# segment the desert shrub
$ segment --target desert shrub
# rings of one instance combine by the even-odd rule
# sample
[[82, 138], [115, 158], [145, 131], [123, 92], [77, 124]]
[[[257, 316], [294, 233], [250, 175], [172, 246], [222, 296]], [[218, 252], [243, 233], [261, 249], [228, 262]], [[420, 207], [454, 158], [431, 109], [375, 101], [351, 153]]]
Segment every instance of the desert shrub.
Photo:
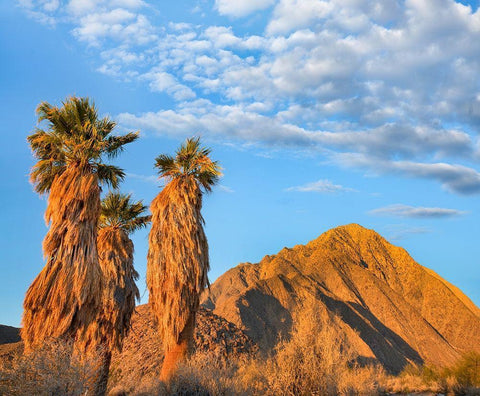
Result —
[[57, 341], [46, 342], [42, 347], [27, 355], [16, 354], [9, 359], [3, 359], [0, 363], [0, 395], [56, 395], [61, 396], [65, 395], [72, 396], [85, 394], [95, 375], [99, 362], [97, 358], [82, 359], [72, 354], [72, 343]]
[[465, 354], [464, 354], [449, 372], [455, 377], [460, 385], [467, 387], [480, 387], [480, 353], [476, 352], [470, 352]]
[[211, 352], [196, 351], [188, 361], [180, 364], [168, 388], [158, 380], [158, 376], [149, 375], [144, 377], [136, 384], [123, 381], [117, 385], [113, 384], [110, 396], [127, 394], [132, 396], [155, 395], [171, 395], [208, 396], [264, 394], [255, 388], [262, 389], [263, 383], [254, 381], [257, 376], [261, 382], [265, 378], [257, 373], [260, 368], [259, 361], [249, 356], [238, 356], [227, 360], [220, 358]]
[[396, 393], [409, 393], [432, 392], [438, 392], [442, 389], [442, 385], [441, 381], [442, 377], [438, 368], [432, 366], [409, 364], [404, 369], [398, 376], [386, 376], [384, 386], [390, 391]]
[[452, 367], [447, 368], [442, 371], [442, 378], [441, 380], [443, 391], [458, 395], [480, 395], [480, 353], [473, 351], [463, 354], [460, 358]]
[[438, 380], [431, 378], [427, 375], [426, 378], [422, 373], [422, 367], [407, 366], [409, 367], [397, 376], [388, 376], [384, 379], [383, 386], [390, 392], [397, 394], [423, 393], [428, 392], [439, 392], [442, 388], [440, 377]]
[[282, 342], [277, 346], [275, 355], [266, 362], [266, 372], [265, 376], [268, 383], [268, 393], [272, 395], [335, 395], [376, 394], [379, 386], [375, 378], [381, 374], [382, 370], [374, 367], [362, 368], [356, 364], [357, 354], [348, 342], [344, 332], [342, 331], [339, 318], [334, 315], [322, 314], [316, 309], [312, 308], [297, 318], [290, 339]]
[[450, 367], [444, 368], [426, 365], [421, 366], [417, 365], [408, 365], [399, 376], [389, 376], [384, 379], [384, 385], [387, 390], [394, 393], [401, 393], [405, 394], [410, 393], [431, 392], [452, 395], [480, 395], [480, 354], [476, 352], [470, 352], [463, 355], [455, 364]]
[[237, 377], [238, 366], [241, 364], [241, 360], [233, 361], [227, 361], [216, 358], [212, 353], [198, 352], [191, 357], [187, 362], [179, 366], [171, 385], [170, 390], [171, 394], [176, 395], [194, 395], [205, 396], [209, 395], [214, 396], [220, 395], [235, 394], [238, 388]]

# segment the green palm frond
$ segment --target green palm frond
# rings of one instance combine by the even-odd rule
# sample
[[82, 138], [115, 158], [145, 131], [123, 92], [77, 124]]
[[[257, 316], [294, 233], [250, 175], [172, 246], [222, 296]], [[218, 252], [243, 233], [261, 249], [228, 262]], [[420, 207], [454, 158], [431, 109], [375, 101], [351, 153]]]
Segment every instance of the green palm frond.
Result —
[[[47, 129], [38, 129], [27, 138], [35, 157], [40, 161], [32, 170], [31, 179], [38, 193], [49, 193], [54, 178], [62, 173], [69, 165], [79, 166], [97, 173], [100, 181], [105, 184], [116, 188], [124, 176], [124, 172], [119, 168], [103, 163], [102, 159], [105, 155], [110, 158], [115, 156], [122, 151], [124, 145], [135, 141], [138, 137], [138, 133], [129, 133], [123, 136], [111, 135], [117, 124], [107, 117], [99, 118], [98, 112], [93, 102], [88, 98], [71, 97], [62, 102], [62, 107], [53, 106], [46, 102], [42, 102], [37, 108], [38, 121], [47, 123]], [[50, 166], [44, 161], [51, 161]]]
[[175, 159], [171, 156], [162, 154], [155, 159], [155, 167], [159, 170], [159, 174], [163, 177], [169, 178], [173, 178], [181, 175], [181, 170], [178, 166], [178, 164]]
[[107, 145], [106, 148], [106, 152], [109, 157], [112, 158], [116, 157], [119, 153], [123, 151], [124, 145], [132, 142], [138, 139], [140, 133], [136, 132], [130, 132], [125, 135], [121, 136], [109, 136], [106, 140]]
[[122, 228], [128, 234], [145, 227], [149, 224], [151, 216], [143, 214], [148, 210], [148, 207], [144, 205], [142, 201], [132, 201], [131, 194], [124, 194], [117, 192], [109, 192], [102, 201], [101, 216], [100, 215], [99, 228], [110, 227]]
[[115, 189], [119, 186], [120, 182], [125, 178], [125, 173], [122, 169], [113, 165], [101, 164], [96, 164], [96, 170], [100, 183], [107, 185]]
[[212, 186], [216, 184], [221, 176], [221, 168], [217, 161], [212, 161], [209, 156], [211, 152], [210, 148], [201, 147], [200, 139], [194, 137], [186, 140], [176, 152], [175, 157], [163, 154], [158, 156], [155, 162], [155, 166], [158, 170], [160, 176], [170, 179], [174, 179], [189, 176], [193, 176], [196, 181], [203, 187], [205, 191], [211, 191]]
[[65, 166], [63, 162], [59, 162], [48, 159], [43, 160], [39, 160], [34, 166], [31, 171], [30, 178], [31, 182], [34, 183], [36, 191], [41, 194], [46, 193], [51, 190], [51, 186], [56, 177], [62, 174], [65, 170]]

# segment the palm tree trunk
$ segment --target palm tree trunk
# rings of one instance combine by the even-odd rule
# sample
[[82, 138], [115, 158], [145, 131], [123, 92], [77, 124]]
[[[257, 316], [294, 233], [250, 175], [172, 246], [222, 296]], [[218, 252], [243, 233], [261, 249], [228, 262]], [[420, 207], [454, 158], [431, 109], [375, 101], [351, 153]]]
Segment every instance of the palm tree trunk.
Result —
[[98, 367], [96, 367], [95, 374], [92, 379], [90, 384], [89, 389], [87, 394], [94, 396], [102, 396], [106, 395], [108, 382], [109, 370], [111, 362], [111, 358], [112, 354], [110, 351], [102, 351], [101, 355], [98, 360]]
[[180, 334], [177, 343], [170, 349], [165, 351], [163, 364], [160, 375], [160, 380], [168, 385], [170, 382], [177, 368], [178, 364], [187, 358], [191, 350], [193, 343], [195, 324], [195, 319], [196, 313], [192, 312], [183, 330]]

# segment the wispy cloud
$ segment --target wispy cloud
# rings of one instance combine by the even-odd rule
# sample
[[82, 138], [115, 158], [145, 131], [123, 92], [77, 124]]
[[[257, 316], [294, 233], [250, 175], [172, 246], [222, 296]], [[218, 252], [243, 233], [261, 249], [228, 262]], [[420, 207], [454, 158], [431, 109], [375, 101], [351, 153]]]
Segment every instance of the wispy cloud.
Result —
[[425, 163], [410, 161], [391, 161], [367, 156], [363, 154], [345, 153], [337, 153], [332, 156], [333, 160], [345, 166], [366, 169], [375, 174], [398, 174], [409, 177], [436, 180], [447, 190], [462, 195], [471, 195], [480, 193], [480, 173], [476, 170], [472, 168], [458, 164], [451, 164], [443, 162], [431, 163]]
[[130, 178], [135, 179], [148, 183], [156, 185], [159, 185], [159, 178], [158, 176], [150, 175], [144, 175], [132, 173], [126, 173], [126, 176]]
[[323, 179], [324, 180], [319, 180], [315, 182], [308, 183], [304, 185], [291, 187], [285, 189], [285, 191], [304, 192], [312, 192], [330, 194], [346, 192], [357, 192], [357, 190], [351, 188], [345, 187], [341, 185], [335, 184], [329, 180]]
[[235, 191], [235, 190], [227, 186], [220, 184], [216, 187], [218, 187], [218, 189], [224, 192], [229, 193], [234, 193]]
[[370, 214], [375, 215], [393, 216], [397, 217], [416, 218], [443, 218], [460, 216], [466, 214], [467, 212], [454, 209], [431, 207], [416, 207], [407, 205], [399, 204], [394, 204], [381, 208], [375, 209], [369, 212]]
[[425, 234], [433, 232], [433, 230], [427, 227], [414, 227], [406, 225], [400, 224], [390, 225], [386, 227], [386, 234], [388, 235], [388, 239], [392, 241], [397, 241], [405, 239], [413, 235]]
[[236, 0], [215, 0], [215, 4], [216, 8], [220, 14], [225, 15], [236, 17], [242, 17], [251, 14], [252, 12], [264, 9], [270, 6], [275, 3], [275, 0], [244, 0], [240, 1]]

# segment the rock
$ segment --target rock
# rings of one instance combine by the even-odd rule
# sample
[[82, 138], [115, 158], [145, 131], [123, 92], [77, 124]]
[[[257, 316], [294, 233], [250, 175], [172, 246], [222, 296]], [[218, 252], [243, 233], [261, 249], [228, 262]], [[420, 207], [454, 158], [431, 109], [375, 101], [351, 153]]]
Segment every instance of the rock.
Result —
[[[130, 384], [137, 384], [146, 378], [158, 378], [163, 360], [163, 354], [161, 342], [157, 334], [150, 308], [147, 304], [138, 306], [135, 313], [132, 317], [132, 327], [124, 342], [123, 351], [114, 355], [112, 359], [111, 371], [112, 381], [116, 387], [127, 389], [131, 388]], [[234, 325], [226, 320], [205, 309], [201, 308], [197, 314], [197, 321], [195, 331], [195, 337], [196, 351], [207, 352], [213, 355], [216, 360], [225, 362], [229, 359], [234, 359], [256, 353], [258, 348], [252, 339]]]

